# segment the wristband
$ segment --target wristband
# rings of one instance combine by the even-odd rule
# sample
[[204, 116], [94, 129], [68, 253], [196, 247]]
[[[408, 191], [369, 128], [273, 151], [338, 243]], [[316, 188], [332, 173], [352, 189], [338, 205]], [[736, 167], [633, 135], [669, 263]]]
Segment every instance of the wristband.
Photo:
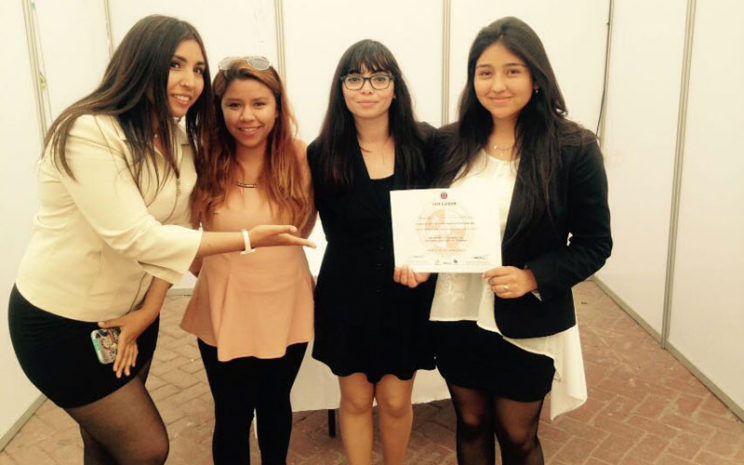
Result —
[[244, 229], [241, 230], [244, 244], [244, 250], [240, 252], [241, 255], [245, 255], [250, 253], [255, 252], [255, 250], [251, 245], [250, 238], [248, 230]]

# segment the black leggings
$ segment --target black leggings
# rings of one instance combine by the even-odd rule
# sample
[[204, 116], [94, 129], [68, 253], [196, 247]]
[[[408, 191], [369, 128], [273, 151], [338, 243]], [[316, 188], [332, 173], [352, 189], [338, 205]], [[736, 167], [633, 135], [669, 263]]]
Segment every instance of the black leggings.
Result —
[[258, 438], [262, 465], [285, 465], [292, 424], [292, 410], [290, 400], [290, 392], [307, 348], [307, 343], [290, 345], [284, 357], [273, 359], [260, 359], [253, 357], [238, 358], [224, 363], [217, 360], [217, 348], [197, 340], [215, 404], [215, 427], [213, 437], [213, 457], [215, 465], [245, 465], [250, 464], [249, 435], [255, 409], [257, 418]]

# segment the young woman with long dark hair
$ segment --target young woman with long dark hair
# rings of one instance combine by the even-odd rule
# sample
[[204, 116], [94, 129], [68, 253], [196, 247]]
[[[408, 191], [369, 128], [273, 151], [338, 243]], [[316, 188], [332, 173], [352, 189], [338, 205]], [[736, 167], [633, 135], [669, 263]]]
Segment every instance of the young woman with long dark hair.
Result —
[[[101, 84], [90, 94], [63, 111], [48, 132], [39, 169], [40, 203], [30, 244], [22, 260], [9, 305], [9, 323], [12, 342], [22, 369], [37, 388], [81, 425], [85, 464], [164, 464], [168, 451], [168, 439], [164, 424], [144, 386], [157, 338], [159, 314], [167, 289], [187, 271], [195, 257], [272, 245], [309, 243], [293, 234], [294, 226], [258, 226], [248, 231], [225, 233], [203, 233], [190, 228], [189, 196], [196, 179], [194, 157], [202, 151], [213, 120], [208, 66], [202, 40], [192, 25], [174, 18], [155, 15], [138, 21], [122, 40], [107, 67]], [[113, 367], [99, 363], [90, 337], [99, 326], [121, 329]], [[185, 128], [176, 122], [185, 116]]]
[[339, 378], [341, 392], [340, 419], [341, 435], [350, 465], [371, 464], [373, 437], [373, 400], [378, 404], [384, 460], [387, 465], [402, 464], [412, 425], [411, 393], [416, 370], [434, 367], [426, 330], [432, 287], [426, 278], [404, 269], [394, 269], [389, 190], [428, 186], [429, 180], [427, 158], [433, 128], [415, 121], [409, 92], [399, 67], [391, 52], [377, 41], [364, 40], [351, 46], [340, 59], [331, 85], [330, 100], [320, 135], [308, 148], [317, 207], [328, 243], [319, 274], [316, 291], [314, 357], [328, 365]]
[[571, 287], [596, 272], [604, 263], [612, 248], [606, 177], [601, 154], [593, 134], [566, 118], [566, 107], [551, 66], [539, 37], [521, 20], [507, 16], [480, 30], [469, 51], [467, 84], [461, 96], [458, 122], [442, 129], [440, 138], [443, 160], [438, 185], [467, 190], [491, 202], [500, 215], [502, 265], [482, 274], [439, 274], [431, 313], [437, 365], [447, 382], [457, 417], [457, 453], [459, 465], [493, 465], [495, 461], [494, 435], [498, 441], [503, 465], [536, 465], [544, 463], [537, 432], [544, 396], [552, 390], [552, 416], [579, 406], [587, 396]]
[[[296, 247], [275, 247], [244, 256], [238, 253], [206, 257], [192, 268], [199, 277], [181, 326], [196, 336], [215, 404], [215, 424], [212, 449], [215, 465], [250, 464], [249, 433], [255, 410], [262, 465], [285, 465], [292, 424], [291, 389], [313, 331], [313, 282], [303, 250]], [[213, 84], [218, 129], [209, 150], [198, 164], [198, 181], [193, 193], [192, 220], [208, 231], [233, 231], [259, 224], [285, 223], [295, 225], [303, 238], [310, 233], [316, 218], [304, 143], [295, 138], [296, 125], [280, 76], [264, 57], [225, 58], [221, 63]]]

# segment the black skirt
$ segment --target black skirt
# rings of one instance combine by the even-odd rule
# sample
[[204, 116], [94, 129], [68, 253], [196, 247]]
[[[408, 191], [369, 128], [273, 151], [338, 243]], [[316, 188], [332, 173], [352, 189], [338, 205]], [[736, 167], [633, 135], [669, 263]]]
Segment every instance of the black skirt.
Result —
[[459, 321], [455, 322], [432, 322], [434, 349], [437, 368], [448, 383], [458, 386], [485, 391], [495, 396], [522, 402], [531, 402], [542, 400], [550, 390], [555, 371], [553, 361], [550, 357], [526, 351], [503, 339], [500, 334], [480, 328], [473, 321]]
[[98, 361], [90, 336], [91, 332], [99, 327], [96, 323], [79, 321], [52, 314], [36, 307], [26, 300], [14, 286], [10, 296], [8, 313], [10, 333], [13, 346], [21, 367], [31, 382], [48, 398], [62, 408], [71, 408], [89, 404], [106, 396], [127, 384], [152, 358], [156, 346], [159, 324], [159, 318], [137, 338], [138, 354], [136, 364], [129, 376], [116, 377], [111, 364], [102, 364]]
[[427, 321], [421, 318], [399, 321], [397, 325], [378, 324], [368, 321], [363, 324], [354, 324], [339, 318], [318, 318], [316, 312], [313, 357], [327, 365], [335, 375], [343, 377], [357, 373], [365, 374], [369, 383], [376, 384], [386, 375], [393, 375], [402, 380], [410, 380], [419, 369], [435, 369]]

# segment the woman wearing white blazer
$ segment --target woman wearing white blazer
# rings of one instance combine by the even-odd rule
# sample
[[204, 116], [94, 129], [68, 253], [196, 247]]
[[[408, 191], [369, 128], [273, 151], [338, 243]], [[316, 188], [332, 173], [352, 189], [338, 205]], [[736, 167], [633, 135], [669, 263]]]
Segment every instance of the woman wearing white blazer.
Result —
[[[258, 226], [249, 231], [206, 233], [189, 228], [189, 196], [196, 179], [194, 164], [213, 120], [208, 66], [201, 37], [191, 24], [166, 16], [150, 16], [139, 21], [125, 36], [111, 60], [99, 87], [64, 111], [49, 129], [39, 169], [40, 208], [35, 218], [35, 228], [10, 297], [9, 322], [11, 337], [20, 365], [31, 381], [79, 424], [84, 444], [84, 464], [163, 464], [168, 452], [168, 440], [163, 422], [144, 386], [157, 338], [158, 316], [167, 288], [181, 278], [195, 258], [210, 254], [247, 250], [257, 246], [310, 244], [294, 235], [292, 226]], [[99, 363], [90, 333], [100, 327], [121, 329], [114, 366]], [[177, 123], [185, 116], [185, 128]]]

